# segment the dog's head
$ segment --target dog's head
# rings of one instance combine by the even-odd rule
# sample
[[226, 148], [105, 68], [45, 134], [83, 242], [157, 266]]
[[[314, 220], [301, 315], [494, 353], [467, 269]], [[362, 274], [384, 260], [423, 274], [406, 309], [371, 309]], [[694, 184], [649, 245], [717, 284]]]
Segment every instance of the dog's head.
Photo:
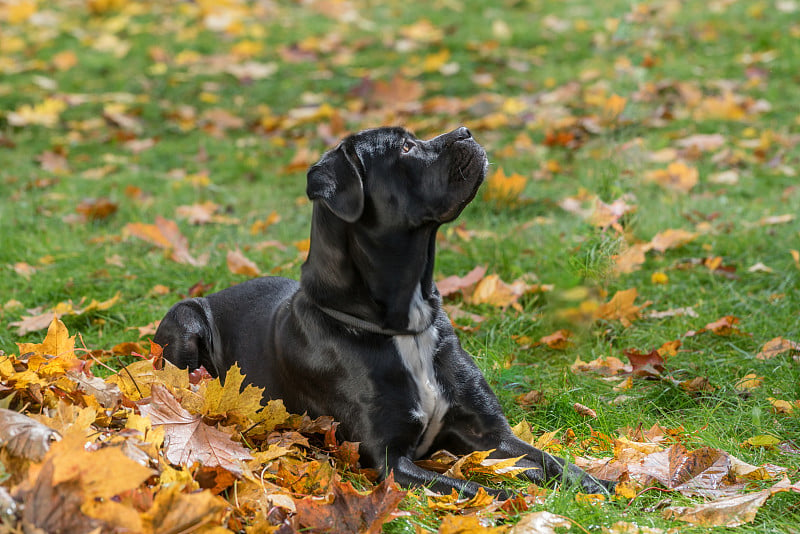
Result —
[[468, 129], [463, 127], [426, 141], [418, 139], [403, 128], [387, 127], [362, 131], [346, 138], [334, 149], [327, 152], [308, 172], [307, 194], [311, 200], [321, 200], [334, 215], [349, 223], [362, 219], [372, 224], [412, 228], [428, 224], [439, 224], [453, 220], [474, 197], [485, 176], [488, 164], [484, 150], [472, 137]]

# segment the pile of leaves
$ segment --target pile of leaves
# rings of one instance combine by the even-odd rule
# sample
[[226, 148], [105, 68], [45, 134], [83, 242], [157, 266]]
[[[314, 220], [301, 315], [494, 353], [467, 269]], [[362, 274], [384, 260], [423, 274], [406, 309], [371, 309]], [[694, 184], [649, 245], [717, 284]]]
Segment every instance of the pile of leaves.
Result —
[[[0, 409], [0, 460], [4, 469], [0, 494], [4, 524], [27, 531], [64, 532], [261, 532], [379, 532], [384, 522], [416, 513], [403, 508], [450, 514], [439, 532], [485, 531], [504, 532], [514, 516], [545, 504], [548, 489], [520, 486], [519, 496], [500, 503], [482, 490], [472, 499], [418, 492], [410, 495], [396, 486], [391, 475], [376, 485], [377, 472], [359, 467], [358, 444], [336, 440], [336, 423], [331, 418], [289, 414], [279, 399], [261, 405], [262, 390], [246, 384], [237, 366], [230, 369], [223, 384], [201, 369], [190, 373], [165, 362], [154, 344], [149, 358], [142, 358], [103, 379], [91, 372], [96, 358], [87, 349], [78, 349], [61, 320], [54, 318], [42, 343], [19, 343], [19, 355], [0, 355], [0, 389], [5, 407]], [[647, 431], [631, 430], [615, 439], [596, 432], [578, 448], [588, 454], [577, 459], [577, 463], [599, 477], [619, 481], [615, 500], [625, 502], [658, 483], [665, 490], [708, 499], [696, 506], [666, 506], [665, 515], [700, 525], [738, 525], [752, 520], [759, 507], [774, 493], [800, 490], [777, 465], [751, 466], [723, 451], [708, 447], [686, 450], [690, 435], [656, 426]], [[441, 450], [421, 463], [446, 475], [498, 483], [521, 472], [513, 460], [488, 460], [489, 451], [478, 451], [459, 459]], [[576, 443], [574, 431], [558, 439], [555, 431], [535, 438], [524, 421], [514, 431], [532, 444], [557, 453]], [[514, 532], [545, 532], [524, 526], [535, 521], [569, 525], [569, 521], [545, 512], [532, 512], [514, 527]], [[606, 496], [575, 494], [575, 500], [592, 505], [604, 502]]]

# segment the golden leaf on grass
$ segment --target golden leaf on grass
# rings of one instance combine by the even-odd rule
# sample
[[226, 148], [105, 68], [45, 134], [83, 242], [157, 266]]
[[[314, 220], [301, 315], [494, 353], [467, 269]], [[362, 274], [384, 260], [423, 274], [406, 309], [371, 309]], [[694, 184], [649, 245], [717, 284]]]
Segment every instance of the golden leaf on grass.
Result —
[[776, 413], [793, 414], [796, 407], [800, 408], [800, 401], [795, 401], [795, 404], [790, 403], [789, 401], [777, 399], [772, 397], [767, 397], [772, 407], [772, 410]]
[[61, 100], [49, 98], [40, 103], [32, 106], [27, 104], [20, 106], [16, 111], [8, 113], [7, 117], [8, 123], [14, 126], [39, 125], [52, 128], [56, 126], [62, 112], [67, 108], [67, 104]]
[[605, 118], [613, 119], [620, 115], [626, 106], [627, 99], [616, 94], [611, 94], [603, 104], [603, 113]]
[[42, 343], [17, 343], [18, 348], [21, 356], [29, 354], [55, 357], [64, 360], [75, 358], [74, 351], [75, 336], [70, 337], [65, 324], [57, 318], [53, 317], [48, 328], [47, 334]]
[[694, 240], [699, 234], [679, 229], [669, 229], [662, 232], [660, 232], [654, 236], [650, 242], [650, 248], [659, 252], [663, 252], [669, 249], [673, 249], [678, 248]]
[[757, 359], [765, 360], [770, 359], [783, 353], [789, 351], [800, 353], [800, 343], [783, 338], [779, 336], [765, 343], [759, 352], [756, 356]]
[[638, 270], [646, 260], [646, 254], [653, 246], [649, 243], [635, 244], [629, 246], [618, 254], [613, 256], [614, 266], [614, 270], [617, 274], [621, 274], [631, 273]]
[[487, 304], [498, 307], [503, 308], [510, 306], [519, 311], [522, 309], [518, 302], [519, 298], [523, 295], [528, 288], [524, 282], [518, 280], [510, 285], [501, 280], [499, 276], [495, 274], [491, 274], [482, 279], [477, 285], [471, 295], [465, 300], [470, 304]]
[[697, 185], [699, 176], [697, 169], [689, 166], [681, 161], [670, 163], [666, 169], [659, 169], [647, 172], [645, 176], [647, 180], [656, 182], [663, 187], [669, 189], [682, 193], [688, 193]]
[[454, 488], [450, 494], [437, 495], [435, 494], [427, 496], [427, 505], [431, 510], [446, 511], [452, 511], [454, 512], [476, 507], [485, 507], [493, 502], [493, 497], [486, 492], [483, 488], [479, 488], [478, 492], [474, 497], [468, 498], [462, 498]]
[[226, 259], [228, 269], [233, 273], [252, 277], [256, 277], [260, 275], [260, 271], [255, 263], [249, 259], [245, 257], [241, 251], [238, 248], [237, 250], [228, 252]]
[[484, 277], [486, 270], [486, 266], [477, 266], [464, 276], [460, 277], [453, 275], [438, 281], [436, 285], [442, 297], [446, 297], [463, 289], [469, 288], [479, 282]]
[[486, 526], [482, 523], [481, 518], [475, 515], [448, 515], [443, 518], [437, 534], [503, 534], [509, 531], [507, 526]]
[[638, 306], [634, 304], [638, 292], [636, 288], [616, 292], [610, 301], [599, 306], [594, 314], [595, 319], [614, 320], [620, 320], [625, 327], [631, 326], [632, 322], [640, 317], [640, 311], [652, 303], [648, 301]]
[[271, 226], [281, 221], [281, 217], [276, 211], [272, 211], [265, 219], [255, 221], [251, 226], [249, 231], [251, 235], [256, 235], [265, 231]]
[[502, 168], [498, 168], [488, 179], [485, 187], [483, 196], [484, 200], [494, 202], [503, 205], [512, 205], [516, 203], [526, 184], [527, 178], [517, 173], [506, 176]]
[[758, 387], [763, 383], [764, 377], [760, 377], [753, 373], [750, 373], [741, 378], [735, 383], [735, 387], [737, 390], [744, 391], [750, 389], [754, 389]]

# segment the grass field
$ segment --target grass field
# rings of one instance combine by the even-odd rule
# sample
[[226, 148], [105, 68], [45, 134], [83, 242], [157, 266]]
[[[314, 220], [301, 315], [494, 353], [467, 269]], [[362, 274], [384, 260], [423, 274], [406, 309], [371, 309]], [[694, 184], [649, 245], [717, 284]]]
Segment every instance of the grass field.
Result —
[[[228, 252], [240, 251], [264, 274], [298, 277], [312, 212], [304, 196], [306, 167], [347, 132], [387, 124], [403, 124], [423, 139], [465, 124], [488, 151], [493, 177], [455, 225], [442, 229], [436, 277], [462, 276], [479, 264], [508, 283], [520, 278], [546, 285], [546, 291], [524, 293], [512, 307], [498, 307], [455, 294], [446, 303], [486, 319], [460, 337], [490, 380], [513, 424], [527, 420], [536, 436], [558, 429], [558, 454], [612, 456], [610, 443], [593, 450], [585, 442], [595, 431], [613, 438], [639, 426], [673, 428], [687, 448], [715, 447], [754, 465], [782, 466], [796, 484], [800, 467], [800, 366], [798, 344], [767, 360], [755, 357], [770, 339], [800, 341], [800, 148], [800, 4], [793, 0], [608, 2], [524, 0], [489, 3], [469, 0], [394, 3], [324, 0], [304, 2], [129, 2], [118, 0], [46, 2], [0, 1], [0, 349], [15, 355], [18, 342], [39, 342], [45, 335], [32, 318], [58, 311], [69, 329], [116, 368], [133, 357], [109, 355], [122, 342], [147, 342], [154, 321], [199, 283], [218, 290], [247, 279], [228, 268]], [[592, 507], [569, 491], [552, 493], [534, 509], [565, 515], [591, 532], [624, 521], [660, 528], [707, 529], [662, 516], [664, 493], [653, 491]], [[649, 379], [636, 376], [625, 390], [595, 373], [572, 372], [572, 362], [614, 356], [626, 363], [625, 350], [647, 353], [678, 339], [682, 344]], [[798, 532], [800, 500], [796, 491], [776, 494], [763, 505], [753, 521], [735, 529], [744, 532]], [[159, 247], [138, 236], [160, 217], [175, 222], [196, 265], [172, 259], [173, 246]], [[383, 526], [388, 533], [438, 528], [443, 515], [410, 496], [402, 506], [414, 512]], [[639, 311], [621, 319], [596, 312], [618, 292], [636, 288]], [[569, 345], [537, 341], [559, 330], [568, 330]], [[769, 446], [742, 447], [746, 439], [766, 435], [776, 438]], [[673, 492], [671, 504], [691, 506], [703, 500]], [[534, 389], [543, 395], [528, 404], [518, 398]], [[575, 402], [595, 410], [596, 418], [577, 413]]]

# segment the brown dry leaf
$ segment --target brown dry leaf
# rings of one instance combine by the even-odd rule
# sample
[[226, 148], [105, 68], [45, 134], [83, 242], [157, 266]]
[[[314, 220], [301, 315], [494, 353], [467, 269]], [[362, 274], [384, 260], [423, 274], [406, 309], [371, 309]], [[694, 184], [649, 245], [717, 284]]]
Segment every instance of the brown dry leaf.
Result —
[[49, 449], [52, 443], [60, 438], [59, 433], [47, 426], [30, 418], [23, 414], [0, 407], [0, 446], [13, 455], [23, 457], [37, 462], [41, 460]]
[[[669, 489], [674, 489], [688, 495], [720, 496], [726, 493], [724, 486], [729, 482], [727, 478], [730, 467], [730, 461], [728, 455], [724, 451], [707, 447], [689, 451], [682, 444], [674, 444], [666, 450], [655, 452], [646, 456], [640, 464], [629, 464], [629, 472], [633, 478], [644, 478], [642, 482], [647, 483], [647, 477], [651, 477], [657, 480]], [[738, 486], [732, 491], [739, 491]]]
[[668, 229], [655, 235], [650, 242], [650, 248], [659, 252], [663, 252], [669, 249], [679, 248], [695, 239], [699, 234], [679, 229]]
[[114, 214], [118, 208], [118, 204], [105, 197], [100, 197], [98, 198], [87, 198], [80, 202], [76, 208], [76, 211], [82, 215], [87, 220], [98, 220], [105, 219]]
[[709, 323], [705, 326], [705, 329], [719, 336], [727, 336], [744, 334], [743, 332], [734, 326], [740, 322], [739, 318], [729, 315], [721, 318], [716, 321]]
[[174, 465], [191, 465], [196, 462], [208, 467], [219, 466], [240, 476], [243, 472], [242, 462], [253, 458], [249, 451], [237, 443], [231, 440], [230, 436], [204, 423], [202, 416], [192, 414], [183, 408], [175, 397], [164, 386], [154, 383], [151, 387], [151, 401], [147, 404], [140, 404], [139, 409], [143, 415], [150, 417], [154, 426], [164, 426], [169, 439], [164, 446], [164, 455]]
[[757, 359], [765, 360], [770, 359], [783, 353], [789, 351], [796, 353], [800, 353], [800, 343], [783, 338], [779, 336], [765, 343], [759, 352], [756, 356]]
[[597, 418], [597, 414], [596, 411], [582, 404], [576, 402], [573, 405], [574, 410], [581, 416], [593, 418]]
[[788, 490], [776, 484], [773, 488], [765, 489], [757, 492], [723, 498], [719, 499], [693, 507], [672, 507], [664, 511], [664, 517], [673, 518], [704, 527], [714, 527], [718, 526], [731, 527], [736, 527], [753, 521], [758, 511], [770, 496], [778, 492]]
[[477, 266], [464, 276], [460, 277], [453, 275], [445, 278], [437, 282], [436, 285], [442, 297], [446, 297], [463, 289], [469, 288], [480, 281], [484, 277], [486, 270], [486, 266]]
[[625, 327], [631, 326], [632, 322], [640, 317], [640, 311], [651, 304], [650, 300], [639, 306], [633, 305], [638, 293], [637, 288], [633, 288], [616, 292], [613, 298], [608, 302], [600, 305], [594, 313], [594, 319], [615, 320], [620, 320]]
[[664, 361], [658, 350], [654, 350], [648, 353], [643, 353], [634, 349], [626, 349], [624, 353], [631, 363], [632, 373], [634, 377], [652, 377], [657, 378], [661, 376], [665, 369], [664, 365]]
[[255, 263], [244, 256], [242, 252], [238, 249], [234, 251], [229, 251], [227, 254], [226, 260], [228, 268], [232, 273], [252, 277], [256, 277], [260, 275], [260, 271]]
[[682, 193], [688, 193], [697, 185], [699, 177], [697, 169], [689, 166], [682, 162], [678, 161], [669, 164], [666, 169], [659, 169], [647, 172], [645, 176], [647, 180], [656, 182], [663, 187], [669, 189]]
[[770, 402], [773, 412], [778, 413], [789, 414], [793, 414], [795, 410], [795, 407], [800, 408], [800, 401], [797, 401], [793, 404], [788, 401], [784, 400], [777, 399], [772, 397], [768, 397], [768, 401]]
[[297, 512], [297, 521], [303, 530], [308, 529], [319, 532], [356, 532], [370, 534], [379, 534], [382, 530], [382, 525], [391, 519], [407, 492], [397, 489], [392, 473], [372, 491], [366, 494], [358, 493], [350, 483], [332, 482], [329, 495], [323, 500], [311, 497], [295, 500]]
[[528, 392], [520, 395], [515, 398], [516, 402], [522, 406], [532, 406], [544, 403], [544, 395], [542, 391], [536, 390], [532, 390]]
[[124, 229], [124, 234], [137, 237], [168, 251], [172, 260], [178, 263], [201, 267], [207, 263], [208, 259], [207, 254], [195, 259], [189, 252], [187, 238], [182, 235], [176, 223], [157, 215], [155, 224], [135, 223], [127, 223]]
[[549, 335], [540, 338], [539, 343], [547, 345], [550, 349], [563, 350], [572, 345], [569, 339], [573, 333], [566, 329], [561, 329]]

